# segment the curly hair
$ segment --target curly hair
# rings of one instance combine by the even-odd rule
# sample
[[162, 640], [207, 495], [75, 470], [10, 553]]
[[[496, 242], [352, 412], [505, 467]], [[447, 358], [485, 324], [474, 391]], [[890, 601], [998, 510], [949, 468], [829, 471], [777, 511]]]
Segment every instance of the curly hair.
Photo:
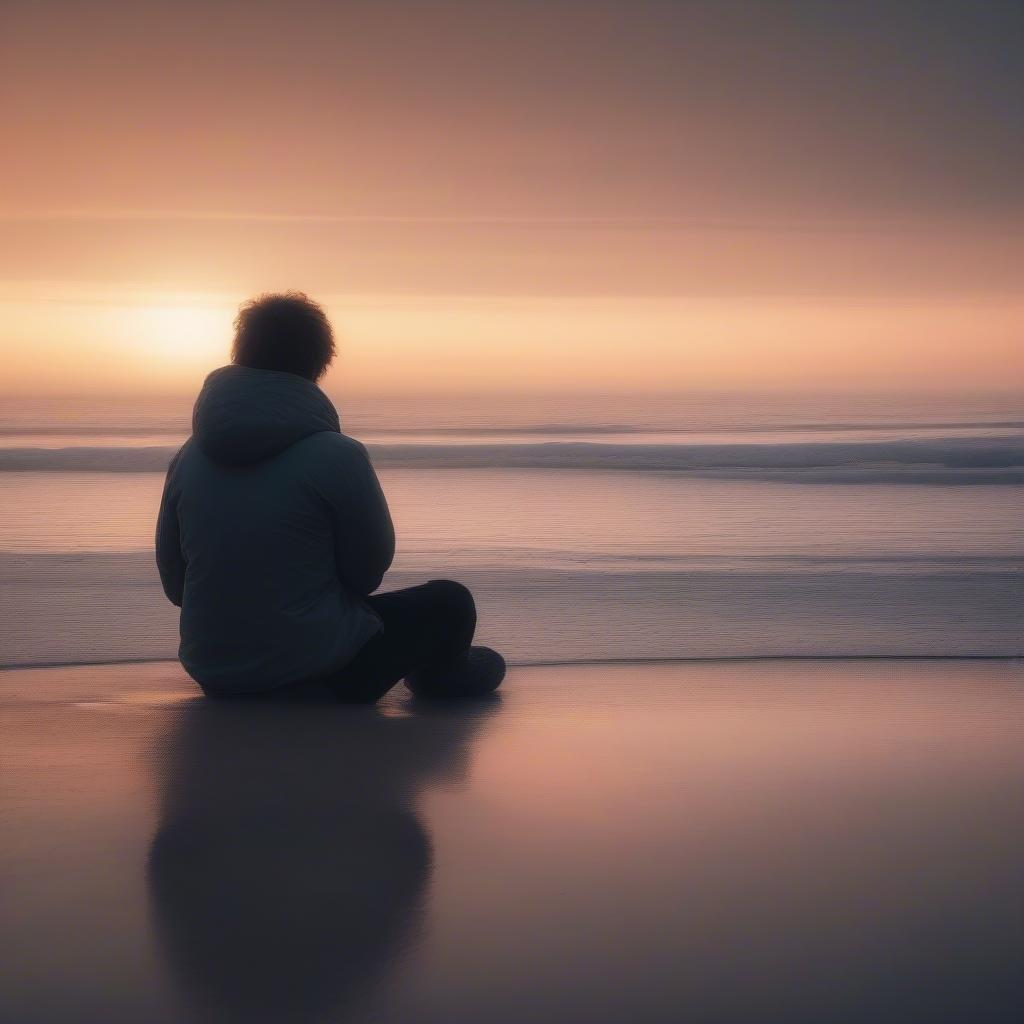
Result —
[[288, 372], [316, 381], [324, 374], [335, 356], [335, 345], [331, 325], [322, 307], [301, 292], [291, 291], [283, 293], [263, 294], [244, 304], [240, 309], [234, 322], [235, 334], [232, 349], [232, 361], [239, 365], [255, 368]]

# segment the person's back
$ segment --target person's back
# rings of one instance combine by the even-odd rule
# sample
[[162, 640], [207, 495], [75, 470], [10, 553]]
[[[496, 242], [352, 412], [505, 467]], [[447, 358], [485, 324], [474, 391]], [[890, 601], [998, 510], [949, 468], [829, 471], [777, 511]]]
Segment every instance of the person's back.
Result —
[[236, 325], [234, 364], [211, 372], [195, 405], [192, 434], [169, 468], [157, 524], [156, 555], [165, 593], [180, 609], [180, 662], [209, 695], [225, 696], [325, 683], [346, 699], [375, 699], [402, 677], [425, 693], [484, 692], [499, 684], [504, 668], [499, 655], [469, 646], [476, 620], [472, 598], [462, 585], [443, 581], [371, 598], [394, 556], [394, 534], [387, 506], [364, 447], [341, 432], [336, 410], [316, 382], [334, 356], [333, 338], [323, 310], [300, 294], [265, 297], [243, 308]]
[[[181, 660], [186, 669], [208, 690], [225, 693], [275, 688], [296, 680], [319, 676], [345, 664], [380, 627], [379, 619], [359, 597], [376, 589], [393, 556], [393, 536], [387, 508], [362, 446], [341, 434], [333, 407], [315, 384], [291, 373], [232, 366], [211, 373], [196, 405], [192, 436], [171, 467], [160, 530], [164, 546], [179, 545], [186, 567], [181, 583]], [[343, 587], [335, 548], [343, 554], [342, 567], [350, 578]]]

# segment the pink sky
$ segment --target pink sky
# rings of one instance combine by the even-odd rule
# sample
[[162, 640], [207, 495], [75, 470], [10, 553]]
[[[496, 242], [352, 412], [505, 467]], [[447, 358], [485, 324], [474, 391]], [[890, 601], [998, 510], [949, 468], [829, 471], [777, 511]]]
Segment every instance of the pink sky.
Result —
[[1024, 315], [1024, 148], [1012, 99], [1024, 89], [1012, 42], [1021, 17], [1010, 5], [954, 5], [934, 19], [873, 2], [838, 12], [818, 3], [480, 2], [471, 3], [123, 3], [6, 5], [0, 17], [0, 120], [6, 142], [0, 184], [0, 371], [7, 390], [187, 389], [226, 354], [232, 309], [254, 291], [301, 287], [328, 304], [345, 345], [338, 373], [362, 391], [1000, 388], [1021, 384]]

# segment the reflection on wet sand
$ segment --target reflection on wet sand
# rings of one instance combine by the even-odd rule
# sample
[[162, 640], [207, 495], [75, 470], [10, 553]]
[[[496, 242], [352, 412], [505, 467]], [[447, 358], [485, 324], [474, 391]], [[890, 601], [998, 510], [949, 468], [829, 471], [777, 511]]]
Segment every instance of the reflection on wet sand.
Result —
[[349, 708], [320, 703], [220, 703], [190, 701], [159, 753], [160, 802], [149, 862], [150, 913], [174, 977], [188, 996], [221, 1019], [302, 1022], [325, 1015], [341, 1018], [403, 959], [420, 934], [431, 873], [431, 840], [417, 814], [417, 798], [428, 785], [461, 777], [468, 767], [471, 739], [497, 704], [416, 709], [401, 717], [373, 708]]

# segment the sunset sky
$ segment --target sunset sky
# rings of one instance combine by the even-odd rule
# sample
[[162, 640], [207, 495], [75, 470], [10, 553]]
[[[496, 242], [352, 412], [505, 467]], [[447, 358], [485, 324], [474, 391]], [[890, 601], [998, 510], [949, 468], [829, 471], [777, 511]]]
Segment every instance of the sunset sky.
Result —
[[1008, 389], [1024, 380], [1024, 61], [1024, 6], [1018, 2], [686, 2], [682, 0], [477, 0], [473, 2], [7, 2], [0, 7], [0, 382], [5, 392], [187, 391], [226, 356], [234, 307], [255, 292], [300, 287], [329, 307], [343, 346], [329, 384], [356, 392]]

